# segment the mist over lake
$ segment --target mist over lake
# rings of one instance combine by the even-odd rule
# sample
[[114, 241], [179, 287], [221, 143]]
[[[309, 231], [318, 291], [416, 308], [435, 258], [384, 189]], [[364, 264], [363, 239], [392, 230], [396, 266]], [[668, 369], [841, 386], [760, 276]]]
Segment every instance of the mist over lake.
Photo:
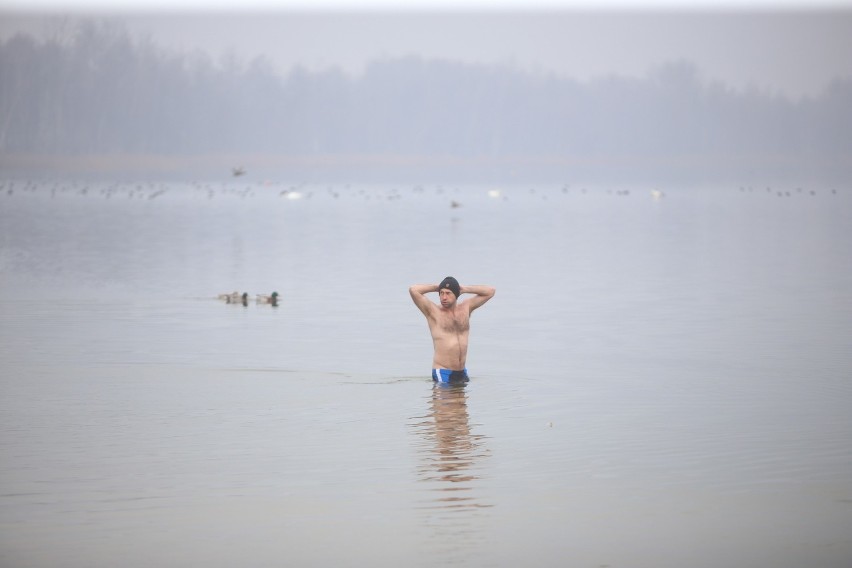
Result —
[[[841, 7], [756, 8], [530, 10], [525, 6], [439, 12], [408, 3], [409, 11], [322, 9], [218, 12], [178, 9], [182, 0], [165, 10], [145, 4], [135, 10], [0, 7], [0, 566], [17, 568], [399, 566], [651, 568], [850, 568], [852, 557], [852, 132], [852, 12]], [[493, 285], [497, 295], [472, 315], [467, 385], [443, 388], [430, 380], [433, 349], [426, 320], [408, 296], [409, 285], [437, 283], [450, 274], [464, 285]]]
[[[264, 27], [237, 27], [244, 18], [182, 17], [186, 49], [168, 48], [164, 39], [132, 32], [134, 18], [105, 17], [43, 20], [41, 33], [23, 30], [0, 39], [0, 167], [10, 178], [207, 180], [242, 164], [259, 179], [348, 182], [443, 183], [598, 183], [759, 184], [839, 183], [852, 179], [852, 68], [835, 54], [848, 53], [852, 19], [847, 11], [819, 11], [792, 17], [781, 14], [725, 14], [590, 17], [590, 23], [609, 31], [607, 47], [563, 46], [564, 57], [606, 63], [606, 53], [625, 51], [626, 36], [636, 38], [627, 51], [640, 51], [694, 27], [697, 40], [677, 42], [650, 60], [641, 72], [602, 71], [585, 77], [482, 57], [468, 62], [462, 50], [454, 57], [394, 49], [366, 59], [358, 73], [330, 61], [326, 67], [295, 64], [282, 69], [273, 51], [240, 53], [238, 46], [252, 42], [231, 31], [234, 48], [218, 56], [205, 49], [191, 49], [193, 31], [214, 25], [235, 26], [247, 36]], [[396, 20], [386, 15], [342, 17], [355, 29], [377, 27], [389, 38], [411, 35], [479, 30], [477, 17], [424, 16]], [[498, 45], [530, 46], [537, 32], [553, 34], [552, 26], [529, 15], [515, 17], [482, 16], [507, 35]], [[358, 49], [322, 27], [323, 17], [286, 15], [269, 16], [285, 30], [295, 21], [324, 30], [291, 51], [296, 54], [329, 44], [344, 52]], [[715, 75], [683, 51], [688, 45], [699, 54], [717, 54], [712, 60], [753, 68], [753, 81], [744, 84]], [[763, 86], [761, 78], [786, 68], [800, 70], [800, 89]], [[784, 51], [800, 45], [789, 57], [768, 57], [757, 40], [745, 41], [743, 29]], [[553, 19], [573, 28], [582, 15], [553, 14]], [[717, 29], [732, 44], [725, 47], [707, 37], [707, 29]], [[577, 39], [597, 46], [601, 38], [578, 32]], [[538, 45], [541, 59], [554, 58], [550, 51]], [[819, 82], [806, 72], [820, 69]]]

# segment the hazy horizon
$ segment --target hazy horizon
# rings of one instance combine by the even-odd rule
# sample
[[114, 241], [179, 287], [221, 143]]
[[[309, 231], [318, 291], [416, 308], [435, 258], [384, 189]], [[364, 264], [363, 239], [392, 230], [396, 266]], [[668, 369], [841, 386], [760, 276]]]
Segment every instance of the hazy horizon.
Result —
[[[0, 164], [8, 172], [128, 170], [155, 173], [189, 169], [203, 172], [241, 164], [270, 176], [298, 173], [301, 178], [410, 176], [473, 179], [565, 178], [626, 179], [848, 180], [852, 123], [852, 10], [704, 10], [686, 11], [625, 10], [545, 11], [281, 11], [273, 12], [171, 11], [71, 12], [67, 17], [17, 10], [0, 19]], [[64, 160], [30, 159], [55, 155]]]
[[336, 68], [350, 75], [360, 75], [371, 61], [411, 56], [469, 64], [508, 65], [521, 70], [586, 81], [612, 76], [641, 78], [672, 61], [688, 61], [699, 69], [704, 80], [721, 82], [734, 89], [765, 91], [795, 99], [819, 94], [834, 80], [852, 77], [852, 9], [795, 10], [566, 10], [448, 11], [426, 10], [394, 11], [379, 10], [207, 11], [84, 11], [46, 12], [11, 11], [0, 3], [0, 41], [22, 31], [40, 37], [57, 33], [63, 24], [69, 29], [78, 20], [94, 17], [115, 20], [137, 39], [146, 37], [158, 45], [183, 54], [200, 50], [216, 60], [231, 56], [246, 62], [263, 55], [278, 73], [285, 74], [298, 67], [312, 72]]

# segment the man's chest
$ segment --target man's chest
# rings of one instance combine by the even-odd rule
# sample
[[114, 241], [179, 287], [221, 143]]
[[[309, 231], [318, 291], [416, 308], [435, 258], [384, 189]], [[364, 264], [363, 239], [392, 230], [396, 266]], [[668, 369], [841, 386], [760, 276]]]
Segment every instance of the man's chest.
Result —
[[457, 314], [439, 314], [436, 318], [436, 324], [441, 331], [449, 333], [463, 333], [469, 331], [469, 315], [462, 313]]

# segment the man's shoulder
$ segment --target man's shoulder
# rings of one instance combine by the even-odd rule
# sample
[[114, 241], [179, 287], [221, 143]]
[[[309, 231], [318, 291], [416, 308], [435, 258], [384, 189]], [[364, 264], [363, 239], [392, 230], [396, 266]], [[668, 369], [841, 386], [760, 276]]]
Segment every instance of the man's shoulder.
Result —
[[441, 305], [437, 304], [432, 301], [427, 299], [427, 301], [423, 303], [423, 306], [427, 315], [433, 317], [433, 318], [438, 317], [441, 311]]

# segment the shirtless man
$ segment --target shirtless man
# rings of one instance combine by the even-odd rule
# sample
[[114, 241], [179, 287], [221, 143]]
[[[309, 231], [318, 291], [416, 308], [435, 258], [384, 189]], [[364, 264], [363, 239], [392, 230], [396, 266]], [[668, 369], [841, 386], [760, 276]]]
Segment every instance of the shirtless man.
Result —
[[[414, 302], [427, 319], [434, 346], [434, 353], [432, 367], [432, 377], [434, 381], [444, 383], [468, 380], [467, 371], [465, 367], [470, 327], [469, 320], [471, 312], [484, 304], [495, 295], [495, 288], [483, 285], [469, 286], [460, 286], [455, 278], [448, 276], [439, 285], [431, 284], [412, 285], [408, 290]], [[433, 303], [424, 295], [433, 292], [439, 292], [440, 305]], [[471, 298], [458, 303], [458, 297], [466, 293], [475, 295]]]

